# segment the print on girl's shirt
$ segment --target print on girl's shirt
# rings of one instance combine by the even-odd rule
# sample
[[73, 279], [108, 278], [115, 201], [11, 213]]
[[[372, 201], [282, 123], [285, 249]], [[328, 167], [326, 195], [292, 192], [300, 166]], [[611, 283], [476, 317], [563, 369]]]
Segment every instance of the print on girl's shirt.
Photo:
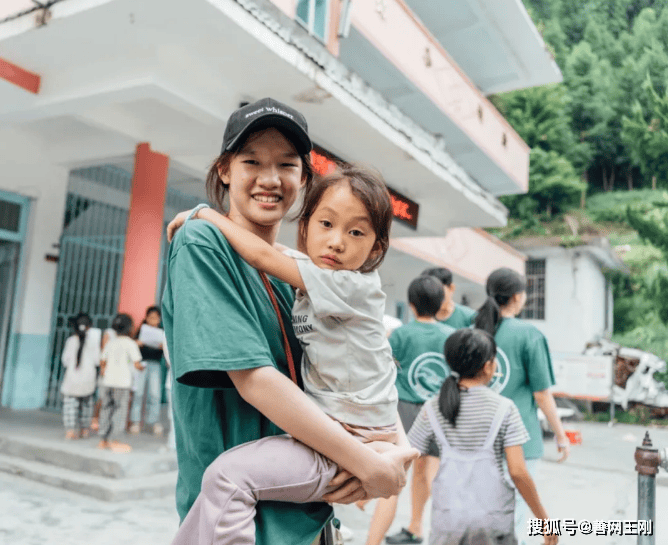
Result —
[[501, 348], [497, 347], [497, 359], [498, 363], [495, 375], [487, 386], [497, 393], [501, 393], [507, 384], [511, 374], [511, 369], [508, 357]]
[[296, 335], [299, 335], [311, 332], [313, 332], [313, 324], [307, 322], [309, 318], [307, 314], [293, 314], [292, 319], [292, 323], [293, 329]]

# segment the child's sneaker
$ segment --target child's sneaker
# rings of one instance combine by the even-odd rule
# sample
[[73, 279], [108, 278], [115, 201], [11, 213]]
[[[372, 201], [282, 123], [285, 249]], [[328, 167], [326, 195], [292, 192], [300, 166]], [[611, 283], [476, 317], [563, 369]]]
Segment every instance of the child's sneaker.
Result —
[[164, 429], [162, 425], [163, 424], [157, 423], [153, 426], [153, 434], [156, 436], [162, 436], [164, 432]]
[[409, 531], [405, 528], [402, 528], [400, 532], [391, 536], [386, 537], [385, 542], [391, 545], [414, 544], [419, 544], [423, 542], [423, 538], [417, 536]]
[[138, 423], [132, 423], [127, 431], [131, 434], [135, 435], [140, 433], [141, 429], [140, 424]]

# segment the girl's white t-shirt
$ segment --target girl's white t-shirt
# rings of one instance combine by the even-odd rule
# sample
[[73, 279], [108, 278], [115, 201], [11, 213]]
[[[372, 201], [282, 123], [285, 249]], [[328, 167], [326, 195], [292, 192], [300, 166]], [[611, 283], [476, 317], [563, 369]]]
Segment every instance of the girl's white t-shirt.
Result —
[[303, 346], [302, 376], [305, 391], [325, 413], [340, 421], [354, 426], [375, 427], [389, 426], [396, 423], [398, 396], [396, 386], [396, 366], [383, 322], [385, 297], [378, 272], [362, 273], [355, 271], [320, 269], [304, 254], [290, 250], [285, 253], [296, 260], [307, 294], [298, 291], [292, 310], [292, 323], [295, 334]]
[[138, 345], [134, 340], [126, 336], [120, 336], [107, 342], [102, 353], [101, 359], [106, 362], [106, 366], [102, 382], [105, 387], [116, 388], [132, 388], [133, 376], [132, 371], [136, 362], [140, 362], [142, 358]]
[[97, 367], [100, 363], [100, 343], [101, 331], [96, 328], [88, 328], [79, 364], [77, 368], [77, 355], [80, 344], [78, 335], [72, 335], [66, 340], [61, 359], [62, 363], [66, 370], [61, 387], [61, 393], [66, 396], [77, 397], [86, 397], [94, 393], [96, 386]]

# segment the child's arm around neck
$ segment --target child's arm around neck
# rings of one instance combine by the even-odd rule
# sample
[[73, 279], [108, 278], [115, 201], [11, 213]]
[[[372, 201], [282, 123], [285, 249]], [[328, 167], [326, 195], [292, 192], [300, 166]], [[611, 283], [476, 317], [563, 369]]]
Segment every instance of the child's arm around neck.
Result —
[[277, 278], [304, 292], [306, 289], [295, 259], [285, 255], [259, 237], [236, 224], [226, 217], [212, 209], [206, 208], [198, 212], [197, 217], [208, 221], [217, 227], [226, 238], [234, 250], [247, 262], [254, 268]]

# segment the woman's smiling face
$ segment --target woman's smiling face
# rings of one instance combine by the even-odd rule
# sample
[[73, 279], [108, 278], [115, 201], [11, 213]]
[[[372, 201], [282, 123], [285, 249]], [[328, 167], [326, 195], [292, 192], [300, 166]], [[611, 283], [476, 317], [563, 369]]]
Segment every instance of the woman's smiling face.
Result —
[[229, 186], [229, 218], [254, 233], [259, 234], [278, 226], [296, 199], [303, 184], [303, 171], [301, 159], [291, 142], [276, 129], [270, 128], [252, 134], [238, 152], [234, 155], [226, 172], [219, 172], [222, 181]]

